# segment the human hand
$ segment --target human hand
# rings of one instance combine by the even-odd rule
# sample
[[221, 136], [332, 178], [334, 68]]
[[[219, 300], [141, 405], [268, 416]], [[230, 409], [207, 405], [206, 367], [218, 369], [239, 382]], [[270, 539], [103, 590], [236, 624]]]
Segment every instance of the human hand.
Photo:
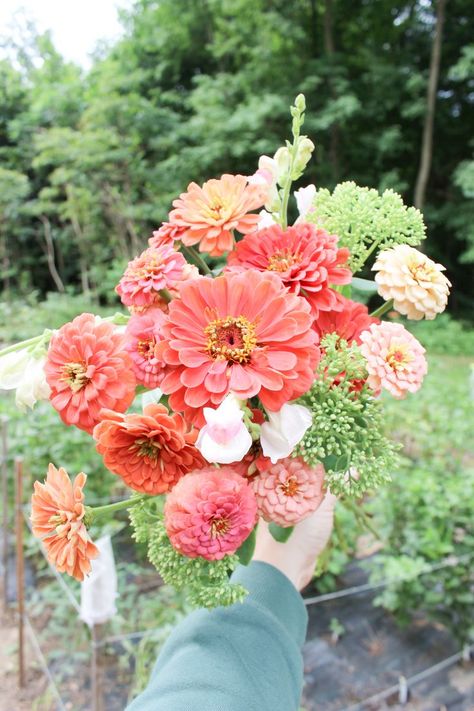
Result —
[[312, 579], [316, 560], [328, 543], [333, 527], [334, 509], [337, 498], [328, 491], [318, 509], [310, 516], [295, 526], [292, 534], [286, 543], [278, 543], [271, 534], [267, 523], [261, 519], [258, 525], [255, 550], [253, 560], [265, 562], [272, 565], [286, 575], [298, 590], [302, 590]]

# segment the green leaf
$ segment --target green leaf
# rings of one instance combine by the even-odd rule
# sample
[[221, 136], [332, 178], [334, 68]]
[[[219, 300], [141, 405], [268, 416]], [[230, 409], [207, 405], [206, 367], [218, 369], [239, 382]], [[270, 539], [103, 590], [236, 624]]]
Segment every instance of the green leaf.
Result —
[[273, 522], [269, 523], [269, 530], [272, 536], [277, 542], [284, 543], [289, 539], [295, 527], [282, 527]]
[[378, 287], [375, 281], [357, 277], [353, 277], [351, 282], [351, 286], [358, 291], [367, 294], [374, 294], [378, 292]]
[[248, 565], [252, 558], [255, 549], [256, 537], [256, 528], [254, 528], [249, 535], [236, 552], [237, 557], [238, 556], [240, 564], [244, 565]]

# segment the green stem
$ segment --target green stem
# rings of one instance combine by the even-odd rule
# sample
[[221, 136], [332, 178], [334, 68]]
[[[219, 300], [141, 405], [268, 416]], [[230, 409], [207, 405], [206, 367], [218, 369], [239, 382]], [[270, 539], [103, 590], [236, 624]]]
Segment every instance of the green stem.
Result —
[[212, 271], [201, 256], [199, 254], [193, 247], [188, 247], [182, 244], [181, 249], [184, 255], [194, 264], [200, 269], [202, 273], [208, 275], [212, 275]]
[[172, 299], [172, 297], [168, 289], [164, 288], [159, 291], [160, 295], [163, 299], [165, 302], [170, 303]]
[[287, 181], [283, 189], [280, 217], [280, 221], [281, 227], [285, 230], [288, 225], [288, 218], [287, 214], [290, 191], [292, 183], [291, 175], [293, 174], [294, 164], [296, 159], [297, 153], [299, 133], [299, 128], [294, 134], [294, 139], [290, 156], [290, 163]]
[[384, 314], [392, 309], [394, 303], [393, 299], [390, 299], [390, 300], [381, 305], [380, 307], [370, 314], [371, 317], [378, 318], [382, 316]]
[[1, 357], [10, 353], [18, 350], [22, 350], [30, 346], [38, 344], [44, 337], [44, 334], [39, 335], [12, 345], [0, 350], [0, 357]]
[[141, 501], [151, 497], [147, 495], [142, 495], [144, 496], [133, 497], [110, 504], [103, 505], [98, 507], [88, 507], [88, 514], [95, 519], [97, 516], [101, 516], [105, 514], [113, 513], [117, 511], [129, 508], [135, 505]]

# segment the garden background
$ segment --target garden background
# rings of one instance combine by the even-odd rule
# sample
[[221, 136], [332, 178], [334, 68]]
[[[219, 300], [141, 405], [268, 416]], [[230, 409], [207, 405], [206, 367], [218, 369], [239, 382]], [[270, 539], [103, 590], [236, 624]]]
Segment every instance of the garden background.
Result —
[[[0, 60], [0, 344], [5, 345], [60, 325], [82, 311], [110, 314], [120, 308], [113, 290], [127, 261], [145, 247], [152, 230], [165, 220], [173, 199], [193, 180], [199, 183], [227, 172], [252, 174], [262, 153], [272, 155], [287, 134], [288, 107], [299, 91], [307, 96], [306, 132], [316, 144], [315, 156], [302, 182], [331, 188], [345, 179], [379, 189], [392, 188], [423, 210], [428, 228], [425, 252], [445, 265], [453, 287], [447, 313], [431, 323], [407, 324], [429, 350], [430, 372], [419, 395], [402, 403], [388, 403], [391, 430], [405, 446], [403, 462], [391, 485], [365, 504], [377, 537], [360, 537], [357, 517], [343, 509], [338, 516], [338, 532], [315, 586], [321, 593], [341, 585], [346, 565], [356, 557], [369, 557], [370, 576], [400, 578], [450, 555], [463, 556], [461, 564], [387, 587], [375, 600], [400, 621], [413, 623], [414, 616], [441, 626], [458, 645], [471, 640], [474, 599], [472, 574], [474, 493], [473, 415], [474, 195], [474, 45], [472, 41], [474, 10], [471, 0], [415, 0], [408, 2], [349, 0], [137, 0], [121, 15], [125, 33], [113, 44], [100, 44], [88, 71], [62, 58], [48, 33], [39, 33], [24, 19], [2, 43], [4, 60]], [[119, 577], [119, 613], [110, 626], [117, 634], [145, 627], [162, 627], [159, 635], [105, 651], [119, 668], [111, 677], [111, 711], [144, 684], [158, 645], [185, 609], [183, 601], [162, 586], [141, 556], [124, 547], [126, 519], [114, 527]], [[35, 478], [41, 478], [49, 461], [61, 462], [70, 472], [87, 472], [89, 495], [97, 500], [121, 488], [116, 476], [106, 472], [87, 435], [60, 425], [58, 415], [45, 405], [24, 416], [15, 410], [13, 400], [2, 393], [0, 411], [9, 417], [10, 457], [21, 454]], [[52, 667], [78, 710], [83, 680], [77, 670], [86, 660], [86, 631], [76, 625], [32, 543], [28, 543], [31, 602]], [[335, 615], [317, 633], [341, 646], [351, 629]], [[50, 708], [44, 685], [31, 669], [40, 710]], [[318, 695], [317, 677], [305, 700], [310, 710]]]

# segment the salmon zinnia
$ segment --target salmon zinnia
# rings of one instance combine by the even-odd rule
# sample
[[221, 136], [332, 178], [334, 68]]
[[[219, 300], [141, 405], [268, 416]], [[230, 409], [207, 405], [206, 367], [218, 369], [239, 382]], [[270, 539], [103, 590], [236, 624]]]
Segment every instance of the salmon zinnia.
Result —
[[306, 301], [288, 292], [276, 275], [249, 270], [242, 273], [229, 273], [215, 279], [201, 278], [184, 284], [181, 289], [181, 299], [170, 303], [168, 321], [163, 328], [163, 341], [159, 345], [163, 359], [167, 364], [167, 373], [161, 383], [162, 392], [170, 395], [169, 402], [172, 410], [184, 412], [187, 418], [200, 426], [204, 424], [202, 407], [219, 405], [231, 390], [241, 400], [258, 395], [264, 406], [271, 411], [279, 410], [284, 403], [298, 397], [309, 389], [314, 379], [314, 371], [319, 359], [319, 350], [316, 344], [317, 337], [310, 327], [312, 322], [309, 305]]
[[180, 478], [189, 471], [203, 467], [205, 462], [202, 456], [195, 446], [198, 431], [189, 431], [184, 420], [180, 414], [169, 414], [167, 408], [160, 404], [146, 405], [142, 414], [123, 414], [107, 410], [102, 411], [102, 420], [94, 430], [97, 451], [101, 454], [108, 469], [122, 477], [126, 484], [134, 490], [153, 495], [161, 494], [170, 491]]
[[98, 550], [88, 535], [84, 521], [85, 510], [83, 489], [88, 476], [81, 472], [71, 481], [64, 468], [58, 469], [50, 463], [45, 483], [35, 482], [32, 498], [32, 509], [31, 518], [33, 535], [41, 539], [46, 550], [48, 560], [60, 572], [65, 572], [81, 582], [91, 569], [90, 561], [98, 556]]
[[117, 332], [112, 324], [105, 321], [97, 321], [93, 314], [84, 313], [65, 325], [53, 335], [49, 346], [45, 367], [46, 380], [51, 388], [50, 401], [66, 425], [74, 425], [90, 433], [99, 419], [100, 410], [105, 407], [123, 412], [129, 407], [135, 396], [136, 381], [130, 356], [125, 351], [125, 337]]

